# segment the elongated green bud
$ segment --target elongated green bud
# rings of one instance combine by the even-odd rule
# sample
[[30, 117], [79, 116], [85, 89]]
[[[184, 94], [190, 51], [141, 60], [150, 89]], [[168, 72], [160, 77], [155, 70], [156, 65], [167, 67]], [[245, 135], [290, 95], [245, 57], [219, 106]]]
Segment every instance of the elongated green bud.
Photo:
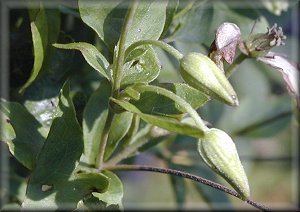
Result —
[[247, 199], [250, 195], [250, 191], [247, 177], [245, 173], [237, 152], [236, 147], [234, 143], [230, 137], [223, 131], [215, 128], [212, 128], [207, 131], [202, 139], [199, 139], [198, 148], [200, 155], [206, 164], [216, 172], [220, 175], [225, 178], [225, 180], [231, 184], [237, 192], [241, 195], [243, 199]]
[[238, 101], [237, 96], [229, 81], [227, 79], [223, 71], [219, 69], [215, 63], [208, 57], [200, 53], [190, 53], [183, 57], [180, 62], [180, 72], [182, 77], [186, 83], [210, 96], [214, 97], [219, 100], [233, 106], [237, 106], [239, 104]]

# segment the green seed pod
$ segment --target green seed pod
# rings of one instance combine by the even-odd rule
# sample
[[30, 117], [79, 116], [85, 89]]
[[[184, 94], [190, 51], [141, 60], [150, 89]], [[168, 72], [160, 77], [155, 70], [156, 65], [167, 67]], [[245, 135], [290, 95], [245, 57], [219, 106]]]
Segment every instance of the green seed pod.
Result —
[[217, 173], [220, 175], [233, 186], [233, 187], [242, 197], [245, 201], [250, 195], [250, 191], [247, 177], [245, 173], [237, 152], [236, 147], [234, 143], [230, 137], [223, 131], [215, 128], [212, 128], [207, 131], [202, 139], [199, 139], [198, 146], [198, 151], [205, 163]]
[[227, 79], [223, 71], [219, 69], [215, 63], [208, 57], [200, 53], [190, 53], [183, 57], [180, 62], [180, 72], [182, 77], [186, 83], [210, 96], [212, 96], [225, 103], [234, 106], [238, 106], [238, 101], [237, 96], [229, 81]]

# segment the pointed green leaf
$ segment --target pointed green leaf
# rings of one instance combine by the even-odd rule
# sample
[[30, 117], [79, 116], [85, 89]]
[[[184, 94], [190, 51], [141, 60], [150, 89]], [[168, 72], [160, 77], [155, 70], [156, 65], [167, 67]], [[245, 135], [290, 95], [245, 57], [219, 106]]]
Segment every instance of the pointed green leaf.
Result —
[[76, 167], [83, 150], [83, 141], [82, 132], [79, 123], [77, 122], [74, 107], [72, 101], [69, 95], [69, 83], [66, 83], [61, 92], [59, 99], [60, 100], [57, 108], [56, 117], [53, 122], [48, 136], [42, 149], [38, 156], [36, 167], [31, 175], [28, 185], [25, 199], [22, 205], [23, 209], [28, 209], [45, 208], [53, 210], [62, 209], [74, 209], [81, 198], [95, 190], [99, 192], [103, 192], [107, 189], [108, 183], [106, 177], [100, 173], [73, 173]]
[[75, 49], [81, 51], [81, 52], [85, 59], [88, 63], [91, 66], [96, 70], [102, 75], [109, 80], [111, 76], [109, 70], [109, 64], [105, 57], [98, 51], [96, 47], [91, 44], [83, 42], [78, 42], [78, 43], [58, 44], [53, 44], [54, 47], [65, 49]]
[[114, 99], [111, 100], [116, 103], [126, 110], [130, 112], [135, 113], [141, 118], [145, 121], [149, 123], [160, 127], [176, 133], [188, 135], [198, 138], [203, 136], [203, 132], [198, 128], [192, 125], [183, 123], [174, 118], [163, 116], [158, 116], [146, 114], [142, 113], [139, 109], [132, 104], [128, 102], [120, 100]]
[[105, 157], [105, 160], [109, 158], [109, 157], [115, 149], [121, 140], [125, 136], [129, 129], [131, 125], [133, 114], [125, 111], [125, 112], [120, 113], [115, 115], [112, 122], [112, 126], [110, 129], [108, 137], [107, 144], [104, 157]]
[[43, 8], [41, 4], [39, 9], [35, 9], [28, 11], [30, 12], [31, 26], [32, 38], [33, 46], [34, 58], [34, 62], [32, 71], [31, 75], [27, 81], [22, 87], [20, 90], [21, 93], [36, 79], [42, 66], [46, 51], [47, 47], [48, 37], [48, 30], [47, 19], [44, 8]]
[[[79, 0], [79, 9], [82, 20], [93, 29], [97, 32], [98, 36], [104, 41], [112, 52], [118, 41], [124, 19], [128, 6], [129, 1], [103, 1], [99, 2], [93, 1]], [[127, 47], [131, 44], [139, 40], [150, 39], [157, 40], [160, 36], [163, 30], [166, 17], [166, 9], [167, 1], [149, 0], [151, 1], [140, 1], [132, 20], [127, 37], [125, 46]]]
[[43, 130], [41, 124], [35, 119], [33, 115], [28, 112], [25, 107], [18, 103], [14, 102], [9, 102], [1, 101], [0, 107], [1, 113], [1, 129], [4, 133], [4, 135], [1, 131], [1, 140], [7, 142], [11, 154], [15, 156], [17, 160], [29, 169], [33, 168], [35, 164], [37, 156], [43, 145], [45, 139], [41, 133]]
[[93, 93], [85, 107], [83, 115], [83, 125], [84, 147], [84, 154], [86, 158], [88, 164], [95, 164], [99, 148], [100, 142], [101, 137], [108, 112], [108, 100], [111, 94], [111, 86], [107, 80], [102, 80], [100, 85], [98, 89]]

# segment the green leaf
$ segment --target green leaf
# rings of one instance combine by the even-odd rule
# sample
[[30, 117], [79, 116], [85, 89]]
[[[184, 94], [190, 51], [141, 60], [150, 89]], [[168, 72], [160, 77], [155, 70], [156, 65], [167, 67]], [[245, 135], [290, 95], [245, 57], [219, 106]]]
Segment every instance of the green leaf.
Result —
[[158, 40], [163, 30], [166, 18], [166, 8], [168, 1], [151, 0], [149, 1], [140, 1], [136, 11], [133, 17], [133, 20], [128, 33], [125, 46], [126, 47], [130, 46], [131, 44], [140, 40]]
[[83, 123], [84, 149], [84, 154], [86, 158], [86, 162], [91, 165], [95, 163], [99, 148], [100, 142], [101, 137], [107, 116], [108, 112], [108, 101], [111, 94], [111, 86], [107, 80], [103, 80], [100, 84], [99, 88], [94, 92], [88, 101], [85, 107], [83, 115]]
[[133, 113], [136, 113], [140, 118], [149, 123], [160, 127], [176, 133], [188, 135], [198, 138], [203, 136], [203, 132], [198, 128], [192, 125], [183, 123], [174, 118], [162, 116], [158, 116], [146, 114], [142, 113], [139, 109], [132, 104], [128, 102], [115, 99], [111, 100], [116, 103], [126, 110]]
[[133, 118], [133, 114], [125, 111], [119, 114], [116, 114], [113, 119], [111, 128], [110, 129], [108, 137], [107, 144], [104, 157], [106, 161], [107, 158], [108, 159], [117, 146], [121, 140], [127, 133], [131, 126], [132, 118]]
[[81, 51], [81, 52], [85, 59], [88, 63], [91, 66], [96, 70], [103, 76], [109, 80], [110, 80], [111, 76], [110, 72], [109, 71], [109, 64], [105, 57], [98, 51], [96, 47], [91, 44], [83, 42], [78, 42], [78, 43], [58, 44], [53, 44], [54, 47], [65, 49], [75, 49]]
[[29, 12], [31, 23], [32, 40], [33, 44], [34, 59], [34, 63], [31, 75], [27, 81], [20, 90], [22, 94], [37, 78], [41, 74], [45, 64], [48, 62], [48, 56], [52, 54], [52, 49], [48, 47], [57, 40], [60, 30], [60, 14], [58, 10], [53, 8], [49, 9], [44, 9], [42, 4], [40, 3], [40, 9], [33, 9], [29, 10]]
[[[162, 115], [173, 115], [182, 114], [183, 112], [176, 102], [158, 93], [154, 92], [145, 91], [140, 93], [140, 97], [139, 100], [133, 100], [135, 99], [130, 100], [130, 103], [134, 104], [140, 111], [147, 114]], [[167, 83], [161, 83], [155, 85], [164, 88], [171, 91], [178, 96], [184, 99], [188, 103], [195, 109], [200, 107], [209, 99], [206, 95], [199, 91], [183, 83], [173, 83], [175, 84]]]
[[[79, 9], [82, 20], [89, 26], [94, 29], [100, 38], [104, 41], [111, 51], [112, 51], [117, 44], [128, 5], [129, 1], [105, 1], [99, 2], [79, 0]], [[140, 1], [132, 20], [127, 37], [125, 47], [127, 47], [131, 44], [139, 40], [143, 40], [148, 39], [157, 40], [160, 36], [163, 30], [166, 17], [166, 9], [167, 1], [149, 0], [151, 1]]]
[[0, 107], [2, 115], [1, 116], [1, 140], [5, 141], [8, 145], [11, 154], [15, 156], [17, 160], [30, 170], [35, 166], [37, 156], [43, 145], [45, 138], [40, 134], [43, 130], [41, 124], [35, 119], [33, 115], [28, 112], [25, 107], [15, 102], [9, 102], [1, 101]]
[[131, 52], [127, 59], [127, 60], [131, 60], [130, 61], [124, 64], [124, 68], [123, 77], [121, 83], [122, 87], [123, 86], [136, 83], [147, 83], [151, 82], [158, 77], [159, 74], [161, 69], [161, 66], [154, 50], [151, 46], [147, 45], [148, 46], [143, 46], [135, 49]]
[[45, 208], [53, 210], [60, 209], [66, 209], [70, 210], [75, 208], [79, 200], [94, 190], [101, 192], [105, 192], [108, 186], [108, 182], [107, 177], [100, 173], [73, 173], [76, 167], [83, 150], [83, 143], [82, 132], [79, 123], [77, 122], [73, 104], [69, 95], [69, 83], [66, 83], [61, 92], [57, 109], [56, 117], [53, 122], [48, 136], [42, 149], [38, 156], [36, 167], [30, 177], [26, 193], [26, 197], [22, 205], [23, 209], [28, 209]]
[[27, 81], [22, 87], [20, 90], [20, 93], [23, 93], [26, 88], [35, 80], [39, 73], [41, 69], [45, 55], [47, 47], [48, 39], [48, 29], [47, 18], [45, 12], [45, 11], [42, 5], [41, 4], [39, 9], [34, 9], [29, 11], [30, 15], [31, 23], [32, 41], [33, 43], [34, 61], [33, 67], [31, 75]]
[[103, 193], [93, 192], [92, 195], [102, 201], [106, 203], [107, 203], [107, 207], [111, 205], [118, 205], [121, 210], [123, 208], [122, 204], [123, 192], [123, 185], [121, 181], [117, 176], [117, 175], [112, 172], [108, 171], [104, 171], [103, 174], [109, 178], [109, 185], [107, 191]]

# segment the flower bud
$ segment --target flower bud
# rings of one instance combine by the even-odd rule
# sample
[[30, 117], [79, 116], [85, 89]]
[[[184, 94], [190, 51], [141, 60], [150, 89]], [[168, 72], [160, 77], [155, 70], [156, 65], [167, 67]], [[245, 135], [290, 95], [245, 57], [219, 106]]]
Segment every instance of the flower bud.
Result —
[[231, 85], [227, 79], [223, 71], [219, 69], [215, 63], [208, 57], [200, 53], [190, 53], [183, 57], [180, 62], [180, 72], [182, 77], [186, 83], [210, 96], [212, 96], [219, 100], [224, 102], [229, 105], [236, 106], [239, 104], [238, 101], [237, 96]]
[[199, 139], [198, 146], [198, 150], [201, 156], [205, 163], [217, 173], [223, 177], [232, 185], [237, 192], [241, 195], [243, 199], [247, 199], [250, 195], [248, 180], [241, 163], [234, 143], [232, 140], [225, 132], [215, 128], [210, 128], [205, 134], [203, 139]]
[[275, 24], [265, 33], [259, 33], [251, 35], [245, 42], [244, 44], [246, 48], [246, 54], [247, 54], [252, 57], [261, 57], [267, 55], [267, 54], [271, 49], [272, 48], [276, 46], [284, 45], [283, 39], [285, 41], [286, 37], [283, 33], [281, 26], [277, 28], [277, 24]]

